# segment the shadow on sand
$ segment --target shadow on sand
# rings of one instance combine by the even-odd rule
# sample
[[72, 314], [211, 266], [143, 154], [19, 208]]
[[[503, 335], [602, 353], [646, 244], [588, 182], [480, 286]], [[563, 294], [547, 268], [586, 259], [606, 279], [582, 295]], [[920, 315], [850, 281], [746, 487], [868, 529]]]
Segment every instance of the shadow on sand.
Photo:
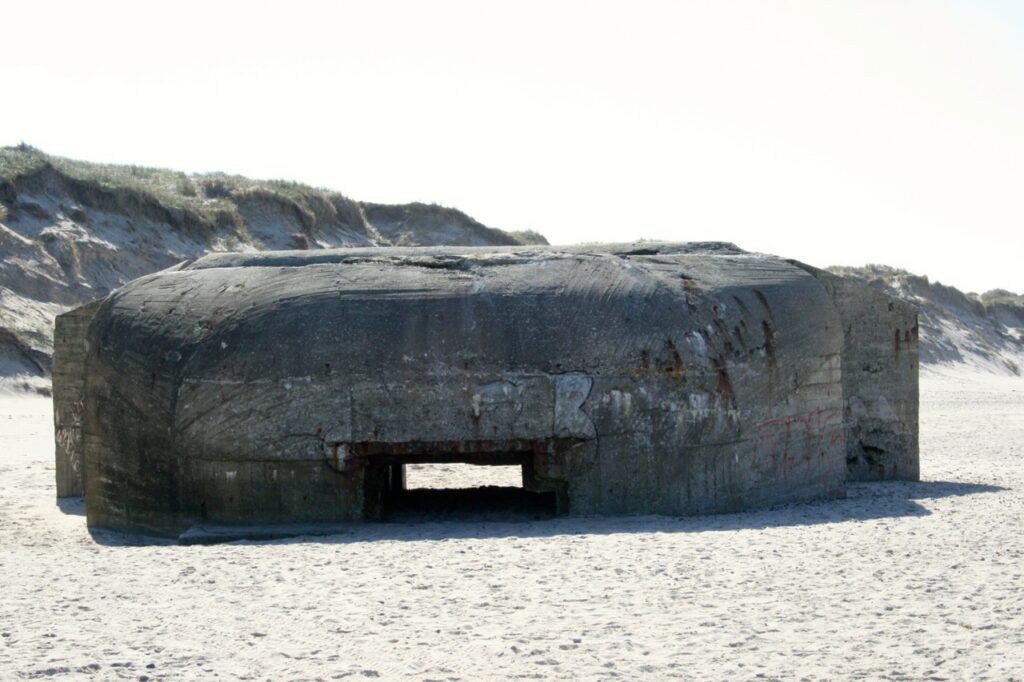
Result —
[[56, 504], [60, 511], [66, 515], [85, 516], [85, 508], [84, 497], [70, 497], [68, 498], [61, 498], [57, 499]]
[[[850, 483], [844, 498], [811, 502], [751, 512], [688, 517], [650, 516], [592, 517], [553, 517], [549, 513], [510, 506], [507, 491], [497, 495], [477, 495], [472, 510], [464, 504], [453, 504], [441, 490], [436, 503], [427, 503], [420, 509], [402, 509], [385, 522], [326, 524], [305, 524], [236, 526], [202, 525], [192, 527], [176, 539], [157, 538], [91, 529], [92, 538], [99, 544], [114, 546], [133, 546], [159, 544], [211, 544], [242, 541], [250, 545], [287, 542], [338, 544], [384, 540], [405, 541], [515, 537], [519, 538], [628, 533], [676, 533], [726, 531], [862, 521], [889, 518], [929, 516], [931, 512], [917, 501], [1005, 491], [1002, 487], [984, 484], [936, 481], [908, 482], [894, 481], [881, 483]], [[81, 497], [57, 503], [65, 513], [83, 514]]]

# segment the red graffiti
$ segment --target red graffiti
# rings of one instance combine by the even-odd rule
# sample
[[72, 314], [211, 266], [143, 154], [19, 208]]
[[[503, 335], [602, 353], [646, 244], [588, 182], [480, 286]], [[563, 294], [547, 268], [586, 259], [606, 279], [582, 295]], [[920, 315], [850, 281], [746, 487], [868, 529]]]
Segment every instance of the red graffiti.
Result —
[[841, 424], [841, 415], [838, 409], [819, 408], [809, 412], [770, 419], [758, 424], [751, 470], [759, 474], [782, 478], [800, 475], [810, 475], [812, 471], [826, 471], [833, 475], [837, 468], [844, 465], [841, 457], [829, 456], [838, 446], [841, 450], [845, 439]]

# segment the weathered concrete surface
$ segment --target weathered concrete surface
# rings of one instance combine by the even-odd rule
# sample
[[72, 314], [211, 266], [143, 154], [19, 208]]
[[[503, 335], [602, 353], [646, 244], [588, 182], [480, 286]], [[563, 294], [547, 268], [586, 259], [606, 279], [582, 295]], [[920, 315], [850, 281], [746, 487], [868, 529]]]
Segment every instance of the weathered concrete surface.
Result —
[[113, 294], [99, 309], [91, 326], [85, 428], [87, 514], [91, 525], [174, 534], [196, 520], [218, 523], [330, 522], [376, 515], [384, 488], [384, 458], [455, 453], [470, 460], [509, 450], [530, 455], [530, 488], [556, 490], [566, 513], [695, 513], [726, 511], [838, 493], [845, 478], [840, 364], [841, 328], [828, 295], [813, 277], [783, 261], [704, 247], [666, 246], [555, 249], [359, 251], [207, 257], [180, 270], [143, 278]]
[[919, 362], [917, 309], [904, 302], [890, 297], [857, 279], [840, 277], [802, 264], [800, 265], [816, 276], [832, 297], [842, 321], [844, 336], [842, 366], [847, 452], [848, 479], [854, 481], [871, 481], [892, 479], [919, 480], [918, 410], [919, 404], [918, 384]]
[[719, 244], [642, 244], [568, 247], [375, 249], [216, 255], [135, 281], [114, 293], [99, 307], [89, 328], [83, 424], [88, 524], [174, 536], [193, 524], [329, 523], [377, 517], [397, 479], [394, 468], [411, 461], [522, 462], [526, 489], [554, 493], [561, 514], [724, 512], [839, 494], [847, 477], [842, 365], [845, 335], [835, 291], [792, 263]]
[[80, 496], [84, 493], [83, 476], [83, 436], [82, 432], [83, 398], [85, 380], [86, 330], [101, 301], [95, 301], [71, 310], [57, 317], [55, 322], [54, 339], [55, 352], [53, 373], [54, 379], [53, 395], [54, 407], [56, 491], [58, 498]]

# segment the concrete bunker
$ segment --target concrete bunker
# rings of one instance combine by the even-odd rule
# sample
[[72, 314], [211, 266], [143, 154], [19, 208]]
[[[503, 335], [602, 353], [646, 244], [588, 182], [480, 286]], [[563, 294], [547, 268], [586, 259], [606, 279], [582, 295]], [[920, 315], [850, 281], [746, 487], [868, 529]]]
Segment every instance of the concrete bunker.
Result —
[[601, 246], [354, 249], [211, 255], [129, 283], [102, 301], [58, 317], [55, 339], [55, 409], [59, 495], [84, 490], [89, 526], [174, 536], [197, 524], [276, 524], [380, 519], [405, 495], [402, 467], [424, 461], [517, 465], [523, 470], [523, 489], [558, 514], [696, 514], [735, 511], [841, 494], [847, 479], [917, 478], [917, 311], [862, 284], [779, 258], [745, 253], [728, 244], [646, 244]]

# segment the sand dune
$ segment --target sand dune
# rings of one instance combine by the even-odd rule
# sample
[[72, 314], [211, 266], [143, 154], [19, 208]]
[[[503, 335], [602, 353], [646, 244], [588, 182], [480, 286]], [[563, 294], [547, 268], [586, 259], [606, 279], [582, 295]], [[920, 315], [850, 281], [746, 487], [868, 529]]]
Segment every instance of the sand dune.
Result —
[[537, 233], [508, 233], [482, 224], [456, 209], [419, 203], [391, 205], [354, 201], [336, 192], [280, 181], [263, 181], [221, 174], [187, 174], [159, 169], [97, 164], [53, 157], [25, 145], [0, 148], [0, 392], [49, 392], [54, 317], [67, 309], [101, 297], [128, 281], [210, 252], [322, 248], [379, 245], [509, 245], [547, 242]]
[[922, 483], [853, 484], [847, 499], [746, 514], [684, 519], [657, 517], [494, 522], [468, 520], [357, 525], [342, 534], [328, 537], [201, 546], [140, 545], [119, 535], [86, 532], [80, 499], [54, 504], [50, 404], [39, 398], [3, 399], [0, 408], [0, 679], [365, 679], [467, 680], [504, 678], [661, 679], [1024, 679], [1024, 381], [994, 376], [931, 376], [922, 384]]

